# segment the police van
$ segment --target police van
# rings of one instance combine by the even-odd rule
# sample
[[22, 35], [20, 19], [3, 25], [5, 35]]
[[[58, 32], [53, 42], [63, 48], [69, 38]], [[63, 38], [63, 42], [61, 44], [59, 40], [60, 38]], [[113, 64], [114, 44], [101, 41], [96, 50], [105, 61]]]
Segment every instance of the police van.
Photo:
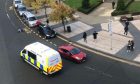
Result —
[[61, 70], [62, 68], [62, 62], [59, 52], [58, 52], [55, 50], [39, 42], [35, 42], [35, 43], [30, 44], [26, 46], [25, 47], [20, 53], [21, 58], [25, 61], [33, 66], [43, 73], [47, 75], [50, 74], [52, 74]]

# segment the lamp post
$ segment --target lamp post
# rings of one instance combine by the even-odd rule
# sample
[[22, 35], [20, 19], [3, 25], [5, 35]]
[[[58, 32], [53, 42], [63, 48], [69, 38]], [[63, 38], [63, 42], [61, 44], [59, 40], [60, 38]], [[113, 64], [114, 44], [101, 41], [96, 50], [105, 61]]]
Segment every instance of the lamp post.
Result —
[[44, 1], [44, 5], [45, 15], [47, 19], [47, 10], [46, 12], [47, 7], [45, 2]]
[[112, 30], [112, 22], [111, 17], [110, 17], [108, 25], [108, 30], [110, 37], [110, 48], [112, 51], [112, 33], [113, 35]]

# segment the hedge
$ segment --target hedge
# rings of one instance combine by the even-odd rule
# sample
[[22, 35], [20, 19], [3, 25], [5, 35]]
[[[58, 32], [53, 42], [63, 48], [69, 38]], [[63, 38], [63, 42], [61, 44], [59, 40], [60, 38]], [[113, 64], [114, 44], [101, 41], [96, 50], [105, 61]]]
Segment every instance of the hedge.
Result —
[[126, 14], [129, 14], [129, 11], [118, 11], [116, 10], [112, 12], [111, 15], [114, 16]]
[[125, 10], [134, 0], [130, 0], [126, 1], [124, 0], [125, 2], [125, 8], [123, 11], [119, 10], [115, 10], [110, 14], [113, 16], [121, 15], [126, 14], [131, 14], [131, 12]]
[[140, 12], [136, 12], [124, 11], [116, 11], [116, 10], [112, 12], [111, 15], [114, 16], [127, 14], [131, 14], [132, 16], [139, 15], [140, 15]]
[[82, 12], [86, 14], [90, 13], [92, 11], [96, 8], [101, 4], [104, 2], [100, 1], [99, 2], [95, 3], [97, 4], [91, 5], [89, 9], [85, 9], [82, 7], [78, 8], [78, 11]]
[[135, 0], [130, 0], [126, 3], [125, 4], [125, 8], [126, 8]]

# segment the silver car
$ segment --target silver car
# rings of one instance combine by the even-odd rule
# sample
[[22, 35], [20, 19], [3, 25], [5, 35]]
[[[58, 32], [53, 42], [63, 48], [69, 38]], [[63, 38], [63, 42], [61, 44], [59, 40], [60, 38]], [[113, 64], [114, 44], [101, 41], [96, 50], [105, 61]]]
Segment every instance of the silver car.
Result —
[[24, 12], [25, 13], [27, 11], [26, 7], [22, 4], [21, 4], [17, 6], [17, 11], [20, 16], [22, 16]]
[[38, 21], [34, 14], [31, 13], [27, 11], [25, 12], [24, 12], [22, 16], [23, 16], [23, 19], [26, 24], [30, 27], [35, 27], [36, 26]]
[[18, 5], [21, 4], [22, 4], [22, 0], [13, 0], [13, 4], [16, 9]]

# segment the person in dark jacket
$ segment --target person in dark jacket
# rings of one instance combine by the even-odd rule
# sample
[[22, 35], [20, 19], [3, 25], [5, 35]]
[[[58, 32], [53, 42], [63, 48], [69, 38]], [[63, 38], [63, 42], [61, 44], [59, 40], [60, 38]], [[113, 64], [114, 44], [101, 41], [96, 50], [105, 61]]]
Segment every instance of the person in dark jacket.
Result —
[[131, 40], [131, 44], [130, 49], [132, 52], [134, 49], [134, 42], [135, 41]]
[[129, 39], [127, 47], [127, 52], [130, 52], [131, 46], [131, 41]]
[[84, 31], [83, 36], [84, 42], [88, 43], [87, 42], [87, 33], [85, 32]]
[[112, 4], [112, 8], [113, 10], [115, 6], [115, 2], [113, 0]]
[[93, 33], [93, 37], [94, 41], [96, 41], [98, 33], [95, 31]]
[[49, 19], [46, 20], [47, 25], [49, 25]]
[[126, 20], [125, 25], [127, 28], [129, 25], [129, 21]]
[[125, 26], [124, 30], [124, 34], [127, 35], [128, 33], [128, 26]]

